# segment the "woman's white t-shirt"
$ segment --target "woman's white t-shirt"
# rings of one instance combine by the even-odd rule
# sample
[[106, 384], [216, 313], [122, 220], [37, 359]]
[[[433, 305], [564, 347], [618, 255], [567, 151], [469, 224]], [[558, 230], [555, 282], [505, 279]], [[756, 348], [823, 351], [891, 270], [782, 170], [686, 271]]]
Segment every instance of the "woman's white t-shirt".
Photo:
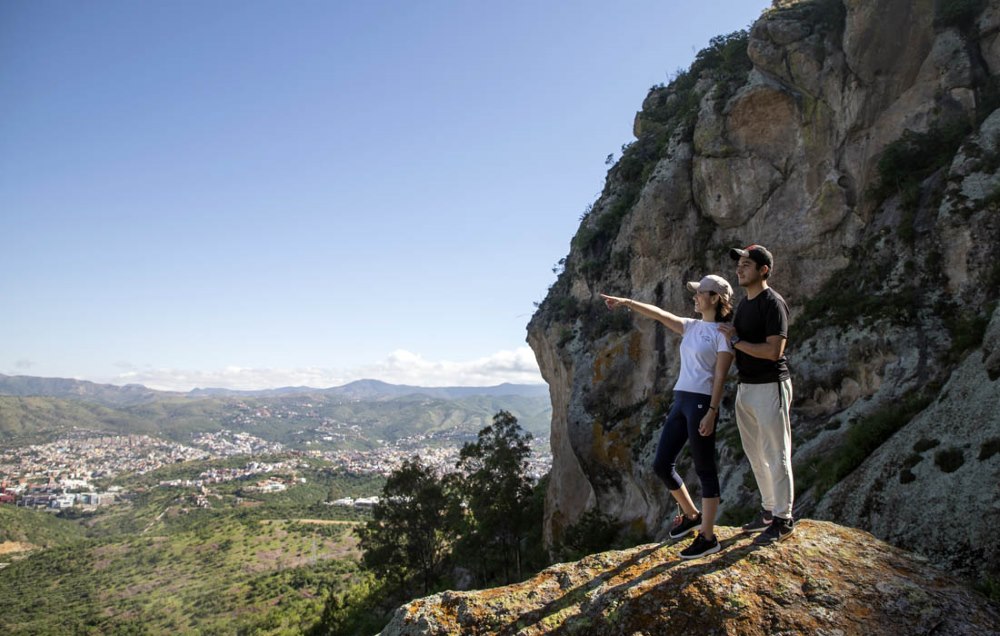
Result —
[[680, 346], [681, 363], [679, 376], [673, 390], [676, 390], [711, 395], [717, 356], [719, 352], [733, 353], [733, 350], [724, 334], [718, 328], [719, 322], [707, 322], [697, 319], [682, 318], [683, 334]]

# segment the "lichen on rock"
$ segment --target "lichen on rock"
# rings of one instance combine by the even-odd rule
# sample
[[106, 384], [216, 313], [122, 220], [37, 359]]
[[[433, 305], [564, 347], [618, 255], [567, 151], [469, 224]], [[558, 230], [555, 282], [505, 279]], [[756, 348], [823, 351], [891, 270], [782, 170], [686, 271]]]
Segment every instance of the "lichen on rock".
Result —
[[683, 562], [678, 555], [683, 543], [640, 545], [630, 549], [593, 555], [576, 562], [555, 565], [520, 584], [473, 592], [445, 592], [413, 602], [397, 610], [381, 636], [509, 635], [570, 634], [600, 635], [681, 633], [746, 635], [785, 634], [864, 634], [868, 635], [929, 634], [998, 634], [1000, 613], [983, 598], [920, 559], [877, 540], [868, 533], [818, 521], [802, 521], [789, 539], [773, 547], [760, 548], [734, 528], [717, 528], [724, 551], [703, 559]]

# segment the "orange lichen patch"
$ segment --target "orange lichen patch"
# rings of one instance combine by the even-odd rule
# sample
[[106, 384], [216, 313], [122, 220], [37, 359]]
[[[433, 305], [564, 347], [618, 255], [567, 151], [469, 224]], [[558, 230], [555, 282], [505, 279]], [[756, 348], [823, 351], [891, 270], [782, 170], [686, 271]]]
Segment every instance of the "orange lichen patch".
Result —
[[941, 627], [942, 633], [991, 633], [982, 629], [1000, 623], [1000, 614], [988, 603], [934, 569], [864, 533], [823, 522], [800, 521], [793, 536], [774, 547], [754, 546], [752, 538], [726, 526], [716, 530], [724, 549], [720, 553], [692, 561], [681, 560], [678, 553], [689, 541], [650, 545], [592, 555], [577, 562], [556, 565], [519, 584], [476, 592], [447, 592], [406, 605], [383, 632], [390, 636], [406, 634], [505, 634], [525, 636], [555, 633], [606, 634], [710, 633], [727, 634], [814, 633], [855, 633], [876, 634], [921, 633], [929, 623]]
[[598, 463], [623, 467], [631, 465], [631, 446], [629, 441], [635, 437], [635, 425], [628, 421], [611, 430], [605, 430], [600, 421], [594, 421], [592, 425], [591, 440], [591, 455]]
[[642, 337], [639, 331], [634, 331], [629, 335], [628, 350], [629, 359], [637, 363], [640, 359], [642, 351]]
[[622, 354], [624, 350], [624, 345], [620, 342], [599, 352], [595, 358], [592, 366], [593, 370], [593, 383], [598, 383], [604, 380], [607, 372], [613, 364], [616, 358]]

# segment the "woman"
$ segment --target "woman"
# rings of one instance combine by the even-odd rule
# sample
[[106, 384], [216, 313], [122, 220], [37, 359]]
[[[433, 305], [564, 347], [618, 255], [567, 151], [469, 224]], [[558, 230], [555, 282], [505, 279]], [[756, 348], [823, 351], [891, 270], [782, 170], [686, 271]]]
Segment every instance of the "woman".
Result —
[[[700, 526], [700, 531], [691, 544], [680, 553], [681, 558], [692, 559], [717, 552], [721, 549], [714, 532], [714, 524], [718, 510], [720, 489], [715, 457], [715, 429], [725, 380], [734, 357], [733, 350], [724, 334], [719, 329], [719, 323], [732, 320], [732, 287], [723, 277], [708, 274], [699, 282], [689, 282], [686, 287], [694, 293], [695, 311], [701, 315], [701, 320], [680, 317], [649, 304], [601, 294], [609, 308], [626, 307], [643, 316], [657, 320], [673, 331], [683, 336], [680, 345], [681, 364], [679, 377], [674, 387], [673, 404], [664, 424], [653, 465], [654, 472], [662, 479], [683, 512], [676, 517], [669, 533], [670, 538], [679, 539]], [[690, 450], [702, 489], [702, 512], [698, 511], [676, 469], [676, 459], [686, 442], [690, 442]]]

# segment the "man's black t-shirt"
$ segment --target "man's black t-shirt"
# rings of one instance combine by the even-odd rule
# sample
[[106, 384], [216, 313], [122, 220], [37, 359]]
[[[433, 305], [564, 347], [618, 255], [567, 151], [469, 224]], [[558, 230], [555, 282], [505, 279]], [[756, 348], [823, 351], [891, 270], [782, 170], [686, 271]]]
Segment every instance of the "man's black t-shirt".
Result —
[[[768, 336], [778, 335], [787, 339], [788, 325], [788, 308], [783, 298], [768, 286], [752, 300], [745, 298], [740, 302], [736, 310], [733, 323], [740, 339], [749, 343], [765, 343]], [[751, 384], [778, 382], [789, 378], [787, 359], [783, 356], [776, 361], [758, 358], [737, 350], [735, 356], [740, 382]]]

